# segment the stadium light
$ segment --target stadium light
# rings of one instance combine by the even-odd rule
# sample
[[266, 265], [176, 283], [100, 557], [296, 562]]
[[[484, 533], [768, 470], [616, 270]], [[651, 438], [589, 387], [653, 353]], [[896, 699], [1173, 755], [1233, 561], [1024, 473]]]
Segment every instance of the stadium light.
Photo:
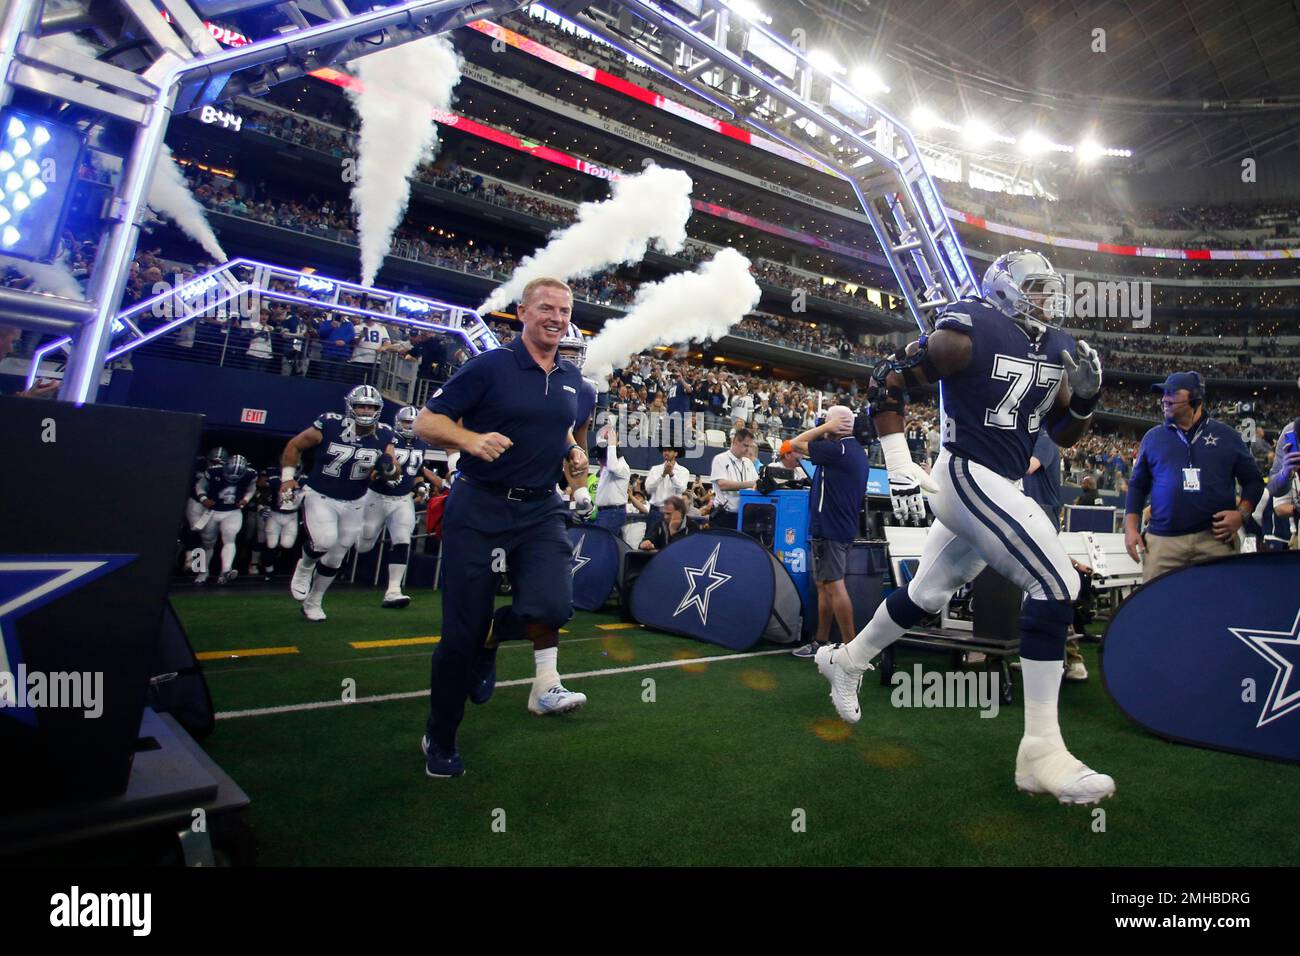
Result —
[[913, 124], [920, 129], [925, 130], [933, 129], [939, 125], [940, 119], [933, 111], [926, 107], [920, 106], [914, 110], [912, 116]]
[[1018, 145], [1021, 151], [1030, 157], [1040, 155], [1050, 149], [1052, 144], [1038, 132], [1031, 130], [1021, 136]]
[[868, 95], [875, 93], [890, 93], [891, 89], [873, 68], [864, 66], [853, 69], [850, 78], [851, 85], [859, 94]]
[[845, 73], [845, 68], [832, 53], [824, 49], [817, 49], [807, 53], [807, 59], [814, 68], [827, 75], [838, 75]]
[[966, 139], [976, 145], [983, 145], [993, 140], [995, 134], [991, 127], [979, 119], [973, 117], [968, 119], [962, 131]]
[[6, 254], [30, 260], [48, 260], [53, 257], [80, 160], [85, 137], [79, 130], [24, 113], [5, 111], [0, 117], [0, 246]]
[[1076, 150], [1079, 161], [1083, 163], [1089, 163], [1099, 158], [1105, 154], [1105, 150], [1097, 143], [1093, 140], [1087, 139], [1080, 142]]
[[728, 8], [734, 13], [746, 21], [753, 23], [760, 23], [768, 25], [772, 24], [772, 18], [764, 13], [752, 0], [726, 0]]

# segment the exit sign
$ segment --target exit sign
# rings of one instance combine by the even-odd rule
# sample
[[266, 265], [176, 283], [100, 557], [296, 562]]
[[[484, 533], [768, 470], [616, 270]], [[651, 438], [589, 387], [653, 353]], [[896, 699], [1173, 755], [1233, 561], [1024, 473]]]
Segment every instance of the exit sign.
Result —
[[267, 411], [263, 409], [259, 409], [243, 408], [241, 416], [241, 423], [256, 424], [260, 425], [266, 422]]

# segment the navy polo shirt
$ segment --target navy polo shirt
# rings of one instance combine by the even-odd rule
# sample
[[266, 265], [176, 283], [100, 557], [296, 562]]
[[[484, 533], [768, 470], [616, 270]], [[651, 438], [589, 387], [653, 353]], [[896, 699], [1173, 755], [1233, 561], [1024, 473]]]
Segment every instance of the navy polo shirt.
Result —
[[1049, 436], [1046, 429], [1040, 429], [1032, 454], [1040, 463], [1040, 467], [1032, 474], [1026, 475], [1023, 481], [1025, 493], [1042, 507], [1055, 524], [1059, 524], [1059, 512], [1061, 503], [1060, 458], [1059, 448]]
[[859, 534], [859, 515], [866, 492], [869, 469], [867, 453], [859, 442], [850, 436], [839, 440], [818, 440], [810, 443], [808, 458], [817, 467], [809, 500], [809, 536], [839, 542], [852, 542]]
[[475, 355], [448, 381], [431, 396], [426, 406], [431, 412], [461, 421], [464, 428], [477, 433], [499, 432], [511, 440], [513, 446], [492, 463], [464, 453], [459, 460], [459, 470], [472, 479], [513, 487], [544, 487], [556, 484], [562, 479], [562, 463], [569, 445], [568, 432], [574, 427], [583, 380], [578, 368], [562, 360], [547, 374], [528, 353], [521, 335], [502, 347]]
[[1240, 482], [1242, 499], [1258, 503], [1264, 489], [1263, 481], [1248, 448], [1236, 430], [1217, 420], [1204, 417], [1187, 433], [1170, 423], [1151, 428], [1143, 438], [1130, 481], [1125, 513], [1140, 514], [1149, 494], [1153, 513], [1148, 530], [1157, 535], [1176, 536], [1209, 530], [1215, 513], [1236, 508], [1236, 485]]

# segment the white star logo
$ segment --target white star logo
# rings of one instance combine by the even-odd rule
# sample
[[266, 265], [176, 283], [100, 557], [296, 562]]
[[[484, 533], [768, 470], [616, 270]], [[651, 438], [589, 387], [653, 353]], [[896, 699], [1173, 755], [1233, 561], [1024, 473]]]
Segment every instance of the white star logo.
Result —
[[583, 566], [591, 560], [590, 558], [582, 555], [582, 549], [585, 542], [585, 534], [580, 536], [577, 544], [574, 548], [572, 554], [572, 558], [571, 577], [575, 575]]
[[1217, 446], [1218, 436], [1207, 434], [1203, 436], [1203, 443], [1208, 446]]
[[[730, 580], [732, 576], [715, 570], [721, 543], [720, 541], [715, 547], [707, 561], [699, 568], [686, 567], [683, 569], [688, 581], [688, 589], [673, 616], [681, 615], [688, 607], [695, 606], [703, 624], [707, 626], [708, 604], [711, 593]], [[702, 592], [697, 590], [697, 583], [700, 578], [707, 575], [711, 581]]]
[[1231, 633], [1276, 668], [1276, 674], [1257, 724], [1257, 729], [1300, 708], [1300, 679], [1293, 680], [1296, 676], [1297, 665], [1300, 661], [1300, 609], [1290, 631], [1265, 631], [1249, 628], [1229, 628]]

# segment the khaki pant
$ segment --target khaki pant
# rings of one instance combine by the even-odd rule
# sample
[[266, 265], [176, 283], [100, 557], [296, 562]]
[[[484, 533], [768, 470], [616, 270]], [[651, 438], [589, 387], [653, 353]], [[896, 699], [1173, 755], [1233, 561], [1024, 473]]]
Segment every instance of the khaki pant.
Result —
[[1236, 554], [1236, 540], [1227, 543], [1217, 540], [1210, 530], [1201, 532], [1177, 536], [1161, 536], [1148, 532], [1146, 536], [1147, 551], [1143, 565], [1143, 579], [1144, 583], [1163, 573], [1213, 559]]

